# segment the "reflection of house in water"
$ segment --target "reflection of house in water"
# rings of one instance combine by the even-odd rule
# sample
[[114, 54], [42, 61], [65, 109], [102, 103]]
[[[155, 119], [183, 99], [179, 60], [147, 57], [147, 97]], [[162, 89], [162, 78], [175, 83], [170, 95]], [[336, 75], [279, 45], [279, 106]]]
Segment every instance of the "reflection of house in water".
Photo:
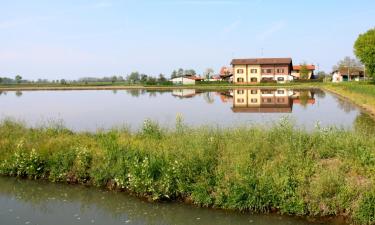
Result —
[[[233, 104], [232, 111], [236, 113], [292, 113], [293, 103], [297, 103], [297, 104], [306, 99], [304, 94], [300, 94], [304, 92], [297, 92], [292, 90], [284, 89], [237, 89], [233, 91]], [[315, 100], [311, 101], [313, 100], [312, 94], [307, 94], [307, 101], [309, 101], [313, 104]], [[309, 91], [303, 91], [307, 93]], [[301, 98], [302, 95], [304, 98]]]
[[193, 97], [197, 94], [200, 94], [194, 89], [175, 89], [172, 91], [172, 95], [175, 96], [182, 98], [189, 98]]

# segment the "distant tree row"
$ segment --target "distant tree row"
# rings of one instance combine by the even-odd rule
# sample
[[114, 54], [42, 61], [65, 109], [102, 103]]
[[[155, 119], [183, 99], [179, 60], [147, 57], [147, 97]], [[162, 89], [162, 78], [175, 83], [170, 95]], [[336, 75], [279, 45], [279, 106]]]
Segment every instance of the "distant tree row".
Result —
[[20, 83], [29, 84], [37, 83], [40, 84], [60, 84], [64, 85], [69, 84], [86, 83], [84, 84], [103, 82], [120, 83], [143, 84], [162, 84], [168, 82], [168, 81], [164, 74], [161, 74], [157, 77], [150, 76], [142, 73], [137, 72], [133, 72], [125, 77], [121, 76], [101, 77], [102, 78], [92, 77], [83, 77], [76, 80], [69, 80], [65, 79], [55, 80], [42, 79], [32, 80], [24, 80], [19, 74], [13, 78], [4, 77], [0, 77], [0, 84], [22, 84]]
[[189, 75], [193, 76], [196, 75], [196, 71], [193, 69], [187, 69], [185, 70], [181, 68], [180, 68], [176, 70], [173, 70], [172, 74], [171, 75], [171, 79], [175, 78]]
[[22, 82], [26, 82], [28, 81], [24, 81], [22, 77], [20, 75], [16, 75], [14, 79], [12, 78], [4, 77], [0, 77], [0, 84], [16, 84], [16, 83], [18, 84]]

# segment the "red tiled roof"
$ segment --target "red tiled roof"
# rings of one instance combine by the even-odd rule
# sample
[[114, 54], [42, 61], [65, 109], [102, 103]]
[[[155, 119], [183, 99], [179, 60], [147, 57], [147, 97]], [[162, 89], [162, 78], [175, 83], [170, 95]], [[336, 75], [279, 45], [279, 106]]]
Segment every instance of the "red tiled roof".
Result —
[[[307, 69], [310, 70], [315, 70], [315, 65], [306, 65]], [[293, 70], [300, 70], [302, 66], [303, 65], [295, 65], [297, 66], [293, 66]]]
[[290, 58], [251, 58], [247, 59], [233, 59], [231, 63], [233, 65], [259, 65], [276, 64], [290, 64], [292, 63], [292, 59]]
[[196, 81], [205, 80], [203, 78], [195, 76], [185, 76], [185, 78], [191, 79]]

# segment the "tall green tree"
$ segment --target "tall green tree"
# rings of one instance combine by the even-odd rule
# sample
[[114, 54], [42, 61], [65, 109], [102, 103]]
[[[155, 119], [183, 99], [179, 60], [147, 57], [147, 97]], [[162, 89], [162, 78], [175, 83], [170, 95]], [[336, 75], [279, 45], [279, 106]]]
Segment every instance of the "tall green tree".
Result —
[[18, 75], [17, 76], [16, 74], [15, 79], [18, 84], [21, 83], [22, 79], [22, 76]]
[[3, 81], [3, 78], [1, 76], [0, 79], [0, 85]]
[[366, 68], [366, 73], [370, 75], [374, 78], [375, 78], [375, 28], [369, 30], [365, 33], [364, 34], [360, 34], [354, 45], [354, 52], [355, 54], [365, 66]]
[[304, 64], [301, 64], [300, 71], [300, 79], [308, 79], [309, 71], [306, 63], [302, 63]]

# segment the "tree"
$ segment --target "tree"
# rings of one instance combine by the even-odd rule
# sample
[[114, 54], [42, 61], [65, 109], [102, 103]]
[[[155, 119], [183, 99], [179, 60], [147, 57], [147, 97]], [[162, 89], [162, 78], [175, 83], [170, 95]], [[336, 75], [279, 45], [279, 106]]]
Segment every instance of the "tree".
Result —
[[309, 75], [309, 71], [306, 63], [302, 63], [304, 64], [301, 64], [300, 71], [300, 79], [304, 79], [305, 80], [309, 78], [308, 75]]
[[319, 71], [316, 76], [319, 78], [323, 78], [327, 76], [329, 76], [329, 74], [327, 74], [327, 73], [323, 71]]
[[128, 78], [126, 79], [132, 83], [138, 82], [140, 80], [140, 76], [138, 72], [133, 72], [127, 77]]
[[174, 69], [171, 75], [171, 79], [178, 77], [177, 76], [177, 71], [175, 70]]
[[369, 30], [365, 33], [364, 34], [360, 34], [354, 45], [354, 52], [355, 54], [366, 67], [366, 72], [373, 77], [375, 77], [375, 28]]
[[179, 68], [177, 72], [177, 77], [181, 77], [184, 76], [184, 70], [181, 68]]
[[333, 70], [347, 69], [351, 70], [352, 69], [358, 69], [362, 68], [362, 64], [356, 59], [354, 59], [348, 56], [347, 55], [344, 59], [339, 61], [333, 68]]
[[0, 83], [2, 83], [4, 79], [1, 77], [0, 78]]
[[193, 76], [197, 74], [196, 73], [194, 69], [189, 69], [184, 71], [184, 75], [189, 75]]
[[22, 76], [18, 75], [17, 76], [16, 74], [15, 79], [18, 84], [21, 83], [22, 79]]
[[204, 77], [207, 79], [209, 79], [214, 72], [215, 71], [211, 68], [207, 68], [204, 73]]
[[159, 74], [158, 81], [159, 82], [166, 82], [167, 80], [163, 74]]
[[112, 76], [111, 78], [111, 82], [114, 83], [117, 81], [117, 77], [116, 76]]
[[65, 85], [67, 84], [67, 81], [65, 79], [61, 79], [60, 82], [60, 84]]
[[140, 82], [142, 83], [146, 83], [148, 79], [148, 76], [145, 74], [141, 74], [140, 77]]

